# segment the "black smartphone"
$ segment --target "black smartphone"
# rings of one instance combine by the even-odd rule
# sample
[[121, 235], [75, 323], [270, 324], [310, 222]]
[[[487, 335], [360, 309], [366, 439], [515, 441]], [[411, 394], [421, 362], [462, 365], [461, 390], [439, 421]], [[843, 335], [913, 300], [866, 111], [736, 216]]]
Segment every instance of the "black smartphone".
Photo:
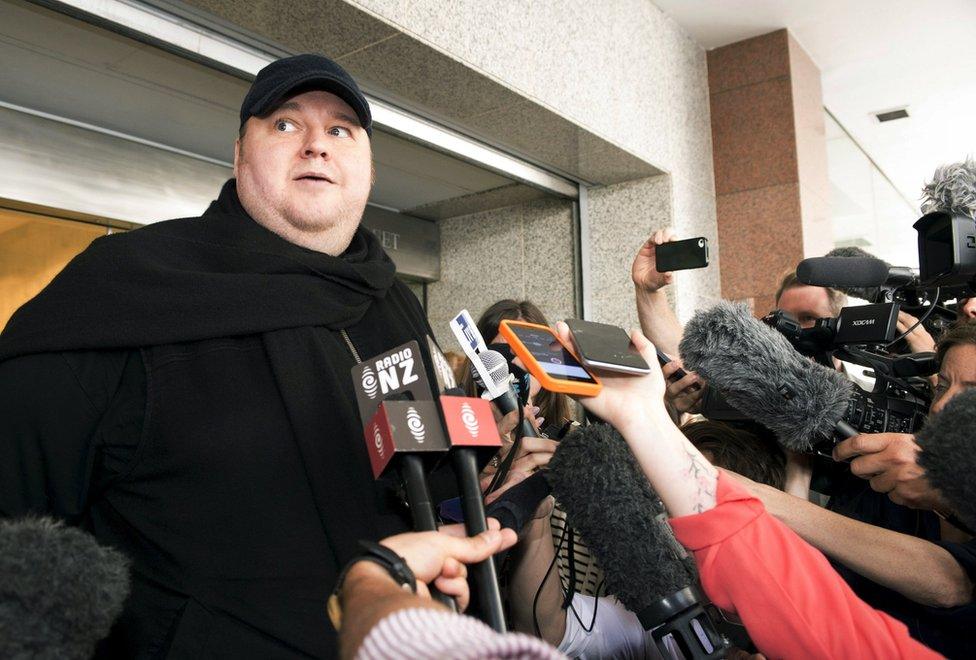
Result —
[[698, 237], [684, 240], [665, 243], [657, 246], [655, 251], [656, 259], [656, 268], [658, 272], [663, 273], [680, 270], [703, 268], [709, 265], [708, 242], [706, 237]]
[[566, 322], [571, 331], [575, 347], [582, 363], [586, 366], [592, 368], [634, 374], [646, 374], [650, 372], [649, 366], [633, 346], [627, 333], [618, 326], [575, 319], [567, 319]]
[[[666, 364], [672, 361], [672, 358], [658, 348], [656, 348], [656, 351], [659, 363], [662, 367]], [[672, 382], [676, 382], [687, 375], [687, 372], [681, 368], [679, 368], [667, 379]], [[701, 385], [698, 383], [694, 383], [691, 387], [696, 390], [701, 389]]]

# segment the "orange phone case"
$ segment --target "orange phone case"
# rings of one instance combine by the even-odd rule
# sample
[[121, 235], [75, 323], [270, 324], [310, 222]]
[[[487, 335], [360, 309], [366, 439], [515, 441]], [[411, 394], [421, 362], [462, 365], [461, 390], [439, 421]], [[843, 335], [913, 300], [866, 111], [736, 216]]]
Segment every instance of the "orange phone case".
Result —
[[547, 333], [579, 362], [579, 358], [573, 350], [561, 342], [558, 337], [548, 326], [519, 321], [503, 320], [500, 325], [499, 332], [508, 342], [515, 355], [520, 358], [526, 370], [537, 379], [543, 388], [550, 391], [567, 394], [586, 396], [595, 396], [600, 393], [602, 386], [598, 378], [580, 363], [581, 368], [589, 374], [595, 383], [587, 383], [560, 379], [551, 375], [544, 371], [533, 354], [529, 351], [511, 328], [513, 326], [535, 329]]

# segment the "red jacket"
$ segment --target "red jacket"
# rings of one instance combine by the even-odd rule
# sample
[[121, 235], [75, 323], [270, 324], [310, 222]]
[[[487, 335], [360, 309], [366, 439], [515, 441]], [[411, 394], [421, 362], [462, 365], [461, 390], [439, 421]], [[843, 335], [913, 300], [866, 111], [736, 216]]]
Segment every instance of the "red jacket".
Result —
[[941, 657], [911, 637], [903, 623], [873, 608], [858, 598], [820, 552], [805, 542], [790, 529], [767, 513], [762, 503], [731, 478], [719, 473], [716, 507], [703, 513], [670, 519], [678, 540], [695, 554], [704, 590], [715, 605], [740, 617], [759, 651], [771, 658], [936, 658]]

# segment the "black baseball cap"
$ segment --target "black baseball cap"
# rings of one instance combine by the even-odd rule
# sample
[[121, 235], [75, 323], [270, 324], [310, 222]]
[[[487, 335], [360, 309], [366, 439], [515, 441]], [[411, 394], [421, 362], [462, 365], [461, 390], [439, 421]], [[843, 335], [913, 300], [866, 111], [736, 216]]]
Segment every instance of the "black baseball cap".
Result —
[[264, 116], [297, 91], [320, 90], [333, 93], [344, 101], [353, 109], [366, 133], [371, 136], [372, 122], [369, 105], [353, 78], [341, 67], [329, 58], [313, 54], [302, 54], [277, 60], [262, 68], [258, 73], [242, 104], [240, 113], [241, 127], [252, 116]]

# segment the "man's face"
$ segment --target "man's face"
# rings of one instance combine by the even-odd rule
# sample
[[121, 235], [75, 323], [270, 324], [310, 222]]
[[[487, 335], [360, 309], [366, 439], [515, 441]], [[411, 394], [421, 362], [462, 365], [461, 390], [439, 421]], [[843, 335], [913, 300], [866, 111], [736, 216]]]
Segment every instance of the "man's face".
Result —
[[826, 288], [806, 285], [800, 285], [785, 290], [777, 301], [777, 307], [782, 310], [791, 313], [798, 321], [803, 328], [812, 328], [818, 318], [833, 317]]
[[933, 401], [930, 407], [930, 412], [934, 414], [938, 412], [955, 396], [963, 391], [976, 386], [976, 345], [968, 344], [963, 344], [951, 347], [946, 353], [938, 377], [938, 382], [936, 386]]
[[309, 91], [293, 96], [267, 117], [247, 119], [245, 137], [236, 143], [234, 168], [239, 196], [244, 207], [255, 221], [293, 243], [331, 254], [339, 254], [347, 248], [362, 216], [372, 183], [370, 140], [351, 107], [337, 96], [323, 91]]

